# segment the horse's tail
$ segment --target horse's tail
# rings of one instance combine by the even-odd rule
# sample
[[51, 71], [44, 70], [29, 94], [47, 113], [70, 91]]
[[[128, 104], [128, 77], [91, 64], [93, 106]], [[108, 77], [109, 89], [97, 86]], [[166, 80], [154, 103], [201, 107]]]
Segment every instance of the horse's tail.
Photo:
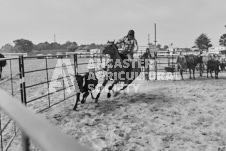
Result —
[[[5, 67], [7, 65], [7, 61], [5, 60], [0, 60], [0, 65], [1, 67]], [[0, 53], [0, 58], [5, 58], [3, 54]]]

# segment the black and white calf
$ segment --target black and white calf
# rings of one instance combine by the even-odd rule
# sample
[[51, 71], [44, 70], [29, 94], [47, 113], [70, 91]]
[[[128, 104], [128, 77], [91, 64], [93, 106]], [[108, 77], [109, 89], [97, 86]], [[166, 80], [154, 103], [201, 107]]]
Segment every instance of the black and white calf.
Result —
[[86, 74], [82, 76], [83, 75], [77, 75], [75, 76], [75, 80], [74, 82], [77, 87], [78, 85], [79, 91], [77, 93], [76, 98], [76, 102], [74, 107], [73, 110], [76, 110], [78, 103], [80, 100], [80, 93], [83, 93], [83, 97], [81, 103], [83, 104], [85, 103], [87, 98], [90, 92], [91, 94], [92, 99], [94, 99], [92, 92], [96, 87], [97, 83], [98, 85], [98, 80], [94, 72], [87, 72]]

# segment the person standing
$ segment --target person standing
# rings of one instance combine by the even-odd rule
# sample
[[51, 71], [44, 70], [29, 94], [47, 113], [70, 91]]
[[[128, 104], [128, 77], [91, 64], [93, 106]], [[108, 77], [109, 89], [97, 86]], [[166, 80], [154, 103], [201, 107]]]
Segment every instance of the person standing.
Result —
[[144, 59], [144, 68], [145, 80], [149, 80], [149, 63], [150, 63], [149, 59], [153, 58], [152, 57], [150, 53], [150, 49], [148, 48], [147, 48], [145, 53], [141, 56], [141, 59]]

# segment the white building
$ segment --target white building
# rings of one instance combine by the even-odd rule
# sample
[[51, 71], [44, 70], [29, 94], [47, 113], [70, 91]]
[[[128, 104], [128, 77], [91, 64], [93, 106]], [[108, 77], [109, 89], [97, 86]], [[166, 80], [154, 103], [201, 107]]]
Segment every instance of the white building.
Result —
[[99, 49], [91, 49], [90, 52], [92, 54], [99, 53], [97, 54], [101, 53], [101, 50]]
[[209, 54], [210, 53], [214, 53], [216, 54], [225, 53], [226, 51], [226, 47], [220, 46], [218, 47], [212, 47], [208, 49]]

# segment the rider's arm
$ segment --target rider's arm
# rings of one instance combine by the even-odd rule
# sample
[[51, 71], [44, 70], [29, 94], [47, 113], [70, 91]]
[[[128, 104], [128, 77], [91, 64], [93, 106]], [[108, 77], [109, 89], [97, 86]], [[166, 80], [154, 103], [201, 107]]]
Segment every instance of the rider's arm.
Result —
[[138, 50], [138, 44], [136, 39], [135, 39], [134, 52], [137, 52]]

